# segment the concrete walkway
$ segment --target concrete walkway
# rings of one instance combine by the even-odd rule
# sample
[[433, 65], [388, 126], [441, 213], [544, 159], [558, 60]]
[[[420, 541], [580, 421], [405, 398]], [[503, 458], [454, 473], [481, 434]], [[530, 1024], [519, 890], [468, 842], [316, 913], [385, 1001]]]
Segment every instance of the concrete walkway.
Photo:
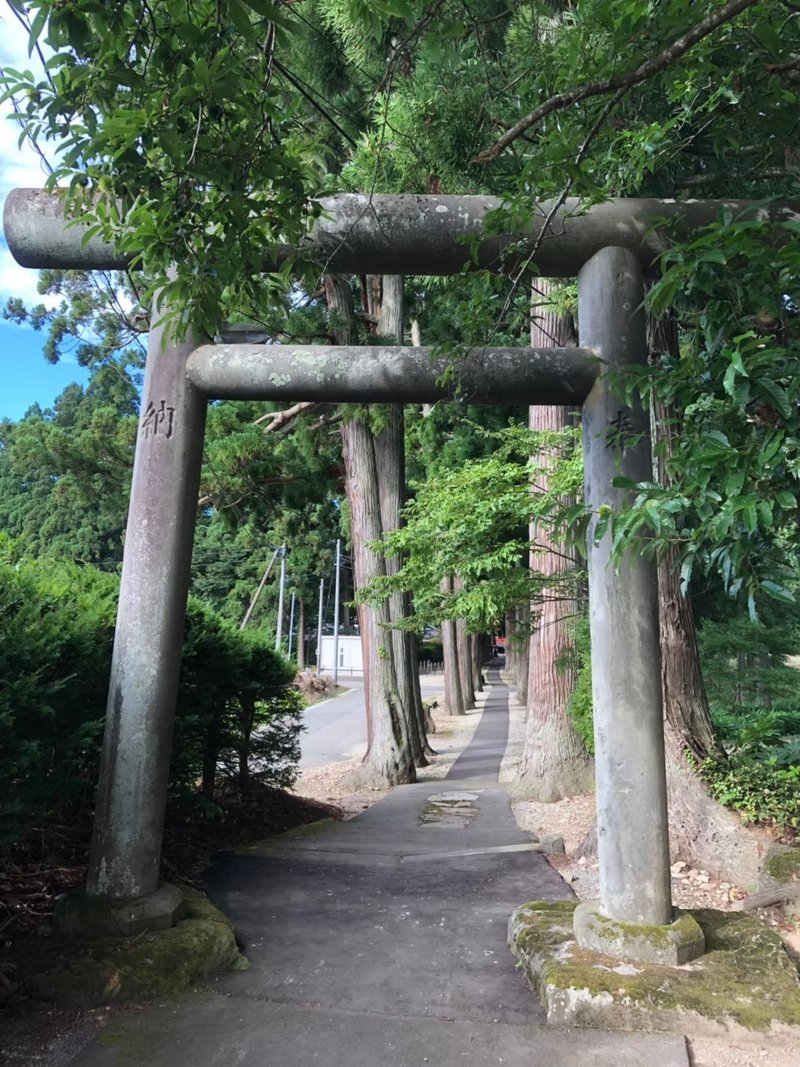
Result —
[[472, 741], [445, 780], [398, 788], [357, 818], [305, 833], [285, 835], [218, 859], [209, 876], [210, 895], [234, 920], [251, 963], [249, 971], [222, 976], [178, 1003], [149, 1007], [136, 1015], [120, 1016], [73, 1062], [81, 1067], [119, 1067], [142, 1064], [151, 1067], [306, 1067], [317, 1064], [327, 1067], [462, 1067], [635, 1067], [646, 1061], [664, 1067], [689, 1067], [683, 1039], [669, 1036], [629, 1036], [549, 1030], [505, 943], [510, 911], [524, 901], [570, 899], [570, 890], [515, 824], [506, 792], [496, 784], [508, 729], [508, 691], [493, 670], [481, 722]]

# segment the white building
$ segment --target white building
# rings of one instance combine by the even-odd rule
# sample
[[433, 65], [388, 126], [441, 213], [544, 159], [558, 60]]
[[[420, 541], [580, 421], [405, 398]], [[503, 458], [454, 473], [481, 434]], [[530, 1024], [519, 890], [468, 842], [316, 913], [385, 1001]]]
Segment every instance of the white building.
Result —
[[[363, 674], [363, 664], [361, 642], [360, 636], [348, 636], [340, 635], [338, 639], [338, 671], [345, 674]], [[334, 669], [334, 637], [330, 635], [323, 635], [321, 639], [321, 653], [320, 672], [332, 673]]]

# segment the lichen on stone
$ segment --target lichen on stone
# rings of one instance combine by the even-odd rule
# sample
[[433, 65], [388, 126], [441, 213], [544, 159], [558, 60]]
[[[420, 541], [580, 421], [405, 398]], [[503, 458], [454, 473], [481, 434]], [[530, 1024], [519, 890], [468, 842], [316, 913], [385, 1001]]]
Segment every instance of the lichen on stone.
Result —
[[692, 912], [706, 938], [706, 954], [681, 968], [637, 963], [637, 974], [622, 973], [615, 958], [579, 948], [565, 922], [567, 910], [573, 911], [576, 903], [537, 903], [524, 905], [513, 914], [509, 928], [509, 942], [532, 987], [538, 992], [551, 1022], [617, 1029], [677, 1030], [688, 1033], [717, 1033], [739, 1029], [764, 1033], [781, 1026], [800, 1037], [800, 979], [778, 936], [749, 915], [706, 910]]

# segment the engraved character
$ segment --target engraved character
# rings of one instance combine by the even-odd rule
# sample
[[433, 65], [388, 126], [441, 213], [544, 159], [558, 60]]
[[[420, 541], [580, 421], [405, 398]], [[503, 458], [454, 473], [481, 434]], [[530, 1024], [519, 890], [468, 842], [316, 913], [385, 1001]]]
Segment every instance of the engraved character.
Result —
[[169, 440], [174, 434], [174, 418], [175, 408], [167, 405], [165, 400], [161, 400], [157, 408], [151, 399], [147, 405], [142, 420], [142, 431], [145, 438], [162, 434]]

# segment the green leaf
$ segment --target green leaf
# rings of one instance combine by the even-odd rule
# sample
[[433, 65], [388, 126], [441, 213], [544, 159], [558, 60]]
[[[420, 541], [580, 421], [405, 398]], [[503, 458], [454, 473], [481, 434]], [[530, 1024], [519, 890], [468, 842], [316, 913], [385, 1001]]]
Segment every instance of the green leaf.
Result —
[[727, 261], [727, 257], [724, 251], [720, 248], [711, 248], [702, 255], [700, 262], [710, 262], [722, 265], [726, 265]]
[[599, 545], [606, 533], [608, 529], [611, 518], [611, 514], [601, 514], [598, 518], [597, 522], [592, 532], [592, 539], [595, 546]]
[[243, 0], [246, 6], [265, 18], [272, 18], [275, 14], [275, 6], [272, 0]]
[[32, 18], [28, 44], [28, 55], [31, 56], [37, 43], [48, 17], [49, 12], [49, 8], [47, 4], [42, 4], [33, 19]]
[[758, 518], [755, 503], [746, 503], [741, 509], [743, 521], [747, 529], [751, 534], [755, 533], [758, 528]]
[[706, 442], [715, 444], [726, 450], [730, 449], [730, 443], [729, 439], [722, 431], [716, 430], [710, 430], [703, 434], [703, 440]]
[[769, 463], [781, 447], [784, 437], [784, 430], [774, 430], [769, 435], [762, 446], [760, 450], [758, 459], [759, 465], [763, 466]]
[[241, 0], [228, 0], [228, 12], [233, 23], [236, 28], [248, 42], [255, 42], [256, 38], [256, 30], [248, 12], [247, 8]]
[[792, 412], [792, 405], [788, 396], [784, 388], [777, 383], [768, 378], [759, 378], [755, 386], [769, 398], [775, 408], [784, 418], [788, 418]]
[[728, 476], [725, 485], [725, 492], [728, 497], [735, 497], [740, 494], [745, 482], [745, 473], [742, 471], [735, 471]]
[[735, 391], [736, 373], [736, 369], [733, 363], [730, 363], [725, 373], [723, 381], [723, 388], [728, 395], [733, 396]]
[[783, 48], [783, 43], [779, 34], [774, 26], [766, 18], [762, 19], [754, 26], [753, 31], [758, 40], [769, 52], [776, 53], [780, 53]]

